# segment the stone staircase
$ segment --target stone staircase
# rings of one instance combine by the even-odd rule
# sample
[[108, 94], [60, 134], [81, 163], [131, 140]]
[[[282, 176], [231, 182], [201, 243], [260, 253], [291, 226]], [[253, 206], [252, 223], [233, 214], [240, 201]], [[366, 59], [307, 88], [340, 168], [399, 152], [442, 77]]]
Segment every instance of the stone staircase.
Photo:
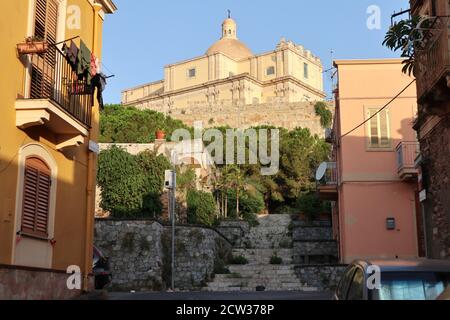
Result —
[[[259, 225], [250, 229], [250, 230], [235, 246], [232, 252], [234, 257], [245, 257], [248, 262], [247, 264], [234, 264], [228, 266], [229, 274], [216, 274], [214, 280], [207, 285], [203, 290], [210, 291], [255, 291], [261, 289], [268, 291], [317, 291], [317, 288], [308, 286], [300, 281], [296, 275], [295, 271], [292, 234], [290, 231], [291, 219], [289, 215], [272, 215], [258, 217]], [[282, 259], [281, 264], [271, 264], [271, 259], [274, 255]]]

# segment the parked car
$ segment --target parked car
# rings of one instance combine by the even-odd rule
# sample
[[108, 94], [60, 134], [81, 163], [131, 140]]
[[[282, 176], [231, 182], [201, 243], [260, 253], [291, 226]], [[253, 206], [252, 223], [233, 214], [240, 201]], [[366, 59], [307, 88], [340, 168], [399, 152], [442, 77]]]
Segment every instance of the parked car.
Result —
[[93, 251], [93, 272], [95, 280], [95, 289], [100, 290], [104, 288], [111, 283], [112, 277], [109, 264], [109, 260], [98, 248], [94, 246]]
[[[342, 277], [334, 294], [333, 300], [436, 300], [448, 290], [450, 279], [450, 260], [415, 259], [413, 260], [371, 260], [367, 261], [359, 260], [350, 264]], [[373, 270], [369, 266], [378, 266], [380, 271], [379, 283], [374, 282]], [[377, 288], [370, 288], [374, 285]]]

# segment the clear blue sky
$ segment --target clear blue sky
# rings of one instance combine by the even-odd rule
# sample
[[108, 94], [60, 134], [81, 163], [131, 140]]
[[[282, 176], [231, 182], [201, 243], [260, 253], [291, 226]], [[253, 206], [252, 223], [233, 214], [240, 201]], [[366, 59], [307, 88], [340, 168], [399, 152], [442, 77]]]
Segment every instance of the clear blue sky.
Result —
[[[115, 78], [109, 79], [105, 95], [105, 103], [120, 103], [120, 94], [123, 89], [158, 80], [163, 79], [163, 66], [172, 63], [202, 55], [212, 44], [220, 38], [222, 21], [226, 18], [226, 10], [230, 9], [238, 25], [238, 38], [248, 45], [255, 54], [273, 50], [281, 37], [303, 45], [321, 58], [325, 69], [331, 66], [330, 50], [334, 49], [334, 59], [383, 58], [398, 56], [382, 46], [383, 37], [390, 24], [390, 17], [393, 12], [408, 8], [408, 0], [276, 0], [167, 0], [163, 1], [145, 0], [114, 0], [119, 9], [114, 15], [107, 16], [104, 27], [103, 50], [103, 63], [106, 67], [103, 71], [107, 74], [115, 73]], [[380, 6], [382, 22], [380, 30], [370, 30], [365, 26], [369, 15], [365, 12], [370, 5]], [[324, 77], [327, 94], [331, 87], [329, 79]]]

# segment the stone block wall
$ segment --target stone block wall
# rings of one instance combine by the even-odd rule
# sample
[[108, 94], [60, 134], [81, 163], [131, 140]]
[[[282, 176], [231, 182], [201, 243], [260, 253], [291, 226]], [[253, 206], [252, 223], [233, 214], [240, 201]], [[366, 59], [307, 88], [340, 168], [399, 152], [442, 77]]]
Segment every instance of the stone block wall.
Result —
[[245, 235], [249, 232], [250, 226], [247, 222], [239, 220], [231, 220], [227, 221], [221, 221], [219, 225], [215, 229], [231, 242], [232, 245], [236, 247], [242, 247], [242, 240]]
[[[188, 125], [192, 125], [196, 121], [202, 121], [204, 127], [213, 127], [223, 125], [228, 125], [233, 128], [247, 128], [253, 126], [266, 125], [270, 125], [293, 129], [297, 127], [309, 128], [312, 133], [324, 138], [324, 130], [320, 123], [320, 117], [316, 116], [313, 102], [298, 102], [290, 103], [274, 101], [270, 103], [231, 106], [225, 105], [219, 105], [199, 104], [191, 105], [183, 109], [177, 109], [171, 110], [169, 115], [174, 118], [182, 121]], [[141, 105], [135, 105], [139, 108], [146, 109], [146, 107]]]
[[308, 266], [295, 266], [295, 272], [298, 278], [309, 286], [312, 286], [320, 289], [321, 290], [334, 290], [337, 286], [344, 272], [347, 267], [346, 265], [312, 265]]
[[293, 230], [293, 237], [294, 241], [299, 240], [331, 240], [332, 238], [332, 230], [330, 227], [314, 226], [305, 226], [303, 227], [295, 227]]
[[[125, 221], [106, 219], [96, 220], [95, 233], [95, 245], [109, 258], [113, 276], [112, 289], [122, 291], [134, 290], [139, 291], [159, 291], [168, 288], [171, 282], [171, 227], [163, 225], [156, 221], [147, 220]], [[215, 267], [231, 253], [231, 244], [220, 234], [211, 228], [191, 226], [177, 226], [176, 230], [175, 253], [175, 287], [179, 289], [190, 290], [202, 287], [212, 277]]]
[[443, 117], [430, 134], [420, 139], [422, 157], [426, 160], [422, 165], [424, 169], [425, 184], [427, 188], [427, 198], [424, 203], [425, 209], [427, 242], [428, 248], [428, 257], [436, 259], [450, 259], [450, 167], [449, 163], [450, 155], [450, 116]]
[[112, 288], [119, 290], [160, 290], [164, 288], [162, 276], [163, 262], [163, 250], [161, 242], [161, 237], [164, 231], [164, 227], [159, 223], [155, 221], [128, 221], [108, 220], [97, 220], [95, 226], [95, 245], [109, 258], [111, 270], [113, 275]]

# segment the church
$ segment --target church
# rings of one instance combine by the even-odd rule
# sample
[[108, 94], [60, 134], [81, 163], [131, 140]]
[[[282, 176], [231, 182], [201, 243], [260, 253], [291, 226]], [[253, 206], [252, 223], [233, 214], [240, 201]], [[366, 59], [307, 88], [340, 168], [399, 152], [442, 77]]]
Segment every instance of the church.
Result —
[[[237, 24], [229, 15], [222, 23], [221, 39], [215, 43], [201, 56], [168, 65], [164, 67], [164, 79], [122, 91], [122, 104], [126, 106], [135, 106], [141, 109], [149, 109], [165, 113], [190, 124], [196, 120], [204, 120], [210, 125], [225, 125], [247, 127], [253, 125], [263, 125], [267, 124], [289, 127], [301, 125], [301, 120], [314, 120], [314, 112], [307, 106], [326, 97], [323, 88], [323, 67], [320, 59], [302, 46], [282, 38], [273, 51], [255, 55], [250, 48], [238, 39]], [[298, 107], [301, 102], [301, 115], [295, 116], [285, 114], [286, 121], [279, 121], [270, 116], [266, 119], [261, 118], [261, 110], [270, 111], [278, 106], [278, 109], [291, 105], [290, 111]], [[194, 119], [191, 115], [200, 115], [204, 118]], [[294, 122], [298, 118], [299, 122]]]

